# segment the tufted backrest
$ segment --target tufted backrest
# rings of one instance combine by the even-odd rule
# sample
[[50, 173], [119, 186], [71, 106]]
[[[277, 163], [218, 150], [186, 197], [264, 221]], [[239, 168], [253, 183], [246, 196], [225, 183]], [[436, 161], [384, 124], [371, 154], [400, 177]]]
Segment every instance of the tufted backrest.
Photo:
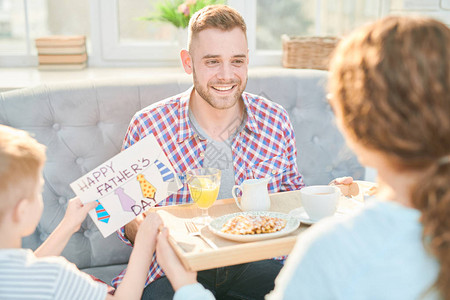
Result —
[[[43, 241], [62, 219], [69, 199], [75, 195], [68, 185], [73, 181], [119, 152], [129, 122], [135, 112], [157, 101], [184, 91], [191, 85], [191, 77], [182, 75], [173, 75], [156, 78], [119, 80], [90, 80], [63, 84], [45, 85], [1, 93], [0, 106], [0, 123], [32, 132], [38, 141], [46, 145], [48, 158], [44, 170], [44, 212], [36, 232], [32, 235], [24, 239], [24, 246], [34, 249]], [[281, 104], [287, 109], [294, 127], [298, 151], [298, 164], [307, 184], [326, 184], [335, 177], [349, 175], [361, 180], [364, 176], [364, 170], [346, 146], [340, 134], [333, 123], [333, 116], [325, 97], [325, 87], [327, 75], [326, 71], [277, 69], [270, 71], [258, 71], [250, 72], [247, 91], [264, 96], [273, 101]], [[62, 254], [81, 268], [127, 263], [130, 249], [121, 243], [115, 235], [104, 239], [88, 217], [79, 231], [72, 238]]]
[[363, 179], [365, 175], [365, 169], [360, 165], [352, 151], [348, 148], [334, 121], [334, 116], [326, 98], [326, 90], [328, 71], [297, 69], [280, 69], [276, 76], [271, 69], [250, 74], [246, 91], [260, 95], [282, 105], [287, 111], [294, 129], [298, 155], [297, 160], [299, 171], [303, 174], [306, 185], [321, 184], [328, 184], [332, 179], [343, 176], [352, 176], [356, 179]]

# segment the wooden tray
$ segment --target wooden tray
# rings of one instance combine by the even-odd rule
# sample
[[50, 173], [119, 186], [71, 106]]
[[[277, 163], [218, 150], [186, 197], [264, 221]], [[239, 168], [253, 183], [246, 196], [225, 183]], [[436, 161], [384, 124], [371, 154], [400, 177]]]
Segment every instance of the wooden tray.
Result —
[[[310, 226], [301, 224], [299, 228], [293, 232], [285, 236], [267, 240], [248, 242], [236, 242], [219, 237], [212, 233], [207, 226], [201, 228], [201, 234], [212, 240], [220, 249], [213, 249], [206, 244], [201, 238], [189, 235], [184, 223], [197, 216], [201, 216], [201, 211], [193, 204], [170, 206], [155, 208], [160, 214], [164, 221], [165, 226], [169, 228], [172, 246], [186, 269], [197, 271], [233, 265], [261, 260], [289, 254], [295, 244], [298, 235]], [[271, 203], [270, 211], [288, 213], [292, 210], [301, 206], [301, 198], [299, 190], [288, 192], [276, 193], [270, 195]], [[240, 211], [233, 199], [225, 199], [221, 200], [217, 200], [213, 206], [209, 209], [209, 215], [213, 218]], [[362, 206], [363, 204], [362, 194], [352, 200], [342, 197], [338, 206], [338, 210], [349, 212]]]
[[[301, 226], [294, 232], [286, 236], [268, 240], [249, 242], [237, 242], [221, 238], [213, 234], [206, 226], [201, 229], [201, 233], [213, 241], [220, 248], [215, 250], [208, 246], [201, 238], [189, 235], [184, 223], [192, 218], [201, 214], [200, 210], [193, 204], [169, 206], [156, 209], [164, 220], [165, 226], [169, 228], [173, 248], [186, 268], [190, 270], [196, 271], [244, 263], [266, 259], [289, 254], [295, 243], [298, 234], [307, 228], [306, 226]], [[271, 200], [271, 211], [287, 213], [291, 210], [300, 206], [300, 195], [298, 191], [273, 194], [270, 196]], [[209, 213], [212, 218], [240, 211], [232, 198], [223, 200], [217, 200], [215, 204], [209, 209]]]

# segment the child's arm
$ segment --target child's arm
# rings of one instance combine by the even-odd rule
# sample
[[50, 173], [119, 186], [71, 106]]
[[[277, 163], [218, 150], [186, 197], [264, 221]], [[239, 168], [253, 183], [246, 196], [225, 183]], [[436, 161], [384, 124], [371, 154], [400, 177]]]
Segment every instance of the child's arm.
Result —
[[176, 255], [174, 251], [170, 245], [168, 241], [168, 229], [164, 228], [161, 233], [158, 237], [157, 242], [157, 251], [156, 253], [158, 262], [163, 269], [165, 274], [168, 278], [175, 292], [182, 287], [186, 285], [197, 283], [197, 273], [186, 270]]
[[159, 229], [163, 223], [161, 217], [156, 213], [149, 213], [140, 225], [136, 235], [134, 246], [129, 261], [126, 273], [121, 283], [118, 287], [113, 295], [107, 295], [106, 299], [141, 299], [142, 294], [152, 258], [155, 251], [156, 239]]
[[214, 300], [215, 298], [211, 292], [198, 283], [196, 279], [197, 274], [198, 273], [186, 270], [176, 255], [168, 240], [168, 229], [164, 228], [158, 236], [156, 253], [158, 262], [163, 269], [172, 286], [175, 291], [174, 300], [182, 299], [185, 300]]
[[94, 201], [89, 203], [83, 204], [80, 199], [77, 197], [70, 200], [64, 217], [60, 223], [40, 247], [34, 252], [37, 257], [50, 256], [56, 256], [60, 255], [72, 235], [80, 229], [81, 224], [85, 219], [89, 211], [97, 206], [99, 204]]

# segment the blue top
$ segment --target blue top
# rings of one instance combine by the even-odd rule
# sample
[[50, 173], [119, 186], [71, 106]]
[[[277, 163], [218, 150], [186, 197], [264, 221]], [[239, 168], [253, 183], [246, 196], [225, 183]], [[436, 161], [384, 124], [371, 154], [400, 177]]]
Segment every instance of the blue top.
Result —
[[[422, 242], [422, 225], [419, 221], [420, 211], [393, 202], [377, 201], [369, 204], [355, 215], [344, 219], [329, 219], [315, 225], [301, 235], [276, 281], [276, 288], [267, 299], [397, 299], [417, 299], [431, 287], [437, 277], [439, 266], [436, 260], [425, 252]], [[436, 293], [427, 293], [423, 299], [434, 299], [438, 298]]]
[[[439, 265], [434, 257], [430, 256], [425, 250], [422, 243], [422, 226], [419, 221], [420, 211], [393, 202], [381, 201], [374, 201], [354, 215], [346, 218], [326, 219], [314, 225], [299, 236], [296, 244], [275, 282], [275, 289], [266, 299], [393, 299], [417, 299], [424, 295], [423, 299], [440, 299], [436, 291], [427, 292], [436, 280], [439, 269]], [[211, 294], [201, 293], [202, 285], [194, 285], [178, 290], [174, 299], [191, 299], [187, 293], [195, 294], [196, 299], [213, 299]]]

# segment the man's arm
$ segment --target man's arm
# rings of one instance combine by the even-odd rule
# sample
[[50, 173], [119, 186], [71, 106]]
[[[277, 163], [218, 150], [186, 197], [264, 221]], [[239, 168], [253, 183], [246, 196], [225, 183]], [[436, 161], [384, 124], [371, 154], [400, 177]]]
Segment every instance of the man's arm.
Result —
[[282, 191], [289, 191], [296, 190], [300, 189], [305, 186], [303, 181], [303, 177], [298, 170], [297, 161], [297, 151], [295, 141], [295, 137], [294, 130], [291, 123], [287, 113], [285, 110], [285, 120], [284, 125], [286, 126], [285, 130], [286, 146], [286, 156], [289, 162], [289, 166], [286, 170], [282, 185]]

